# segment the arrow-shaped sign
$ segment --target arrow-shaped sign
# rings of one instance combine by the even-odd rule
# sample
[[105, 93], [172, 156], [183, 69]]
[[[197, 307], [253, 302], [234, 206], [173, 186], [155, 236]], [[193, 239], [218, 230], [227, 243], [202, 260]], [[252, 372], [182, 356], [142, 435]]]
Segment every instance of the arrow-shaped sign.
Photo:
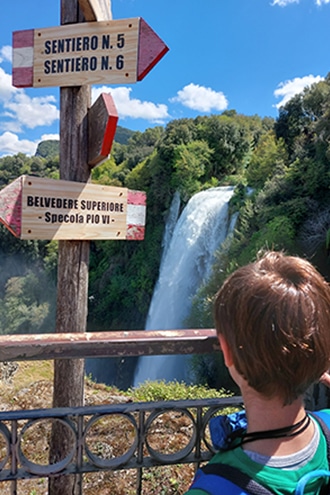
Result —
[[116, 130], [118, 120], [118, 116], [114, 101], [110, 94], [102, 93], [89, 110], [88, 115], [88, 126], [89, 130], [88, 137], [89, 144], [88, 149], [88, 163], [92, 168], [104, 161], [109, 156]]
[[138, 191], [132, 191], [124, 188], [57, 180], [26, 176], [21, 176], [13, 182], [0, 191], [0, 220], [11, 233], [20, 239], [75, 240], [101, 239], [112, 240], [118, 239], [135, 240], [142, 240], [144, 236], [146, 208], [146, 193]]
[[17, 31], [13, 33], [13, 73], [12, 77], [13, 85], [18, 87], [77, 86], [88, 84], [119, 84], [132, 83], [142, 80], [169, 49], [166, 45], [142, 18], [71, 24], [52, 28]]

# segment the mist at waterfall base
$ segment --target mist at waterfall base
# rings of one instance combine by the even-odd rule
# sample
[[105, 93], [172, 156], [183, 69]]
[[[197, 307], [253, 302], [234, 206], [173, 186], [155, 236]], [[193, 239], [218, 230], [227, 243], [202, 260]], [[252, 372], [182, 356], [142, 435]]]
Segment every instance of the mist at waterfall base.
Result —
[[[203, 283], [209, 278], [214, 260], [214, 254], [232, 230], [234, 221], [230, 222], [228, 217], [229, 203], [234, 191], [234, 187], [217, 187], [200, 192], [192, 197], [178, 219], [177, 214], [179, 210], [178, 197], [174, 197], [164, 236], [165, 240], [158, 281], [156, 285], [150, 306], [146, 324], [146, 331], [153, 330], [182, 329], [191, 310], [193, 298]], [[134, 386], [138, 386], [148, 380], [183, 381], [191, 384], [194, 380], [189, 364], [191, 356], [175, 355], [164, 355], [162, 356], [144, 356], [139, 358], [134, 379]]]

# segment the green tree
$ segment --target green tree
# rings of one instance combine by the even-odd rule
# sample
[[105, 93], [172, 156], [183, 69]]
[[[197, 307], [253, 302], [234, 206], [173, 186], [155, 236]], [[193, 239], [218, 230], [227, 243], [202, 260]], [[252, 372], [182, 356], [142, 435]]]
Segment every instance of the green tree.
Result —
[[100, 184], [119, 187], [123, 186], [123, 181], [128, 171], [127, 172], [123, 165], [117, 165], [113, 156], [111, 154], [110, 158], [105, 161], [96, 167], [93, 168], [92, 173], [92, 181]]
[[200, 179], [205, 175], [205, 171], [212, 155], [212, 151], [206, 142], [202, 141], [192, 141], [186, 145], [184, 144], [179, 145], [175, 148], [174, 157], [172, 181], [173, 188], [180, 192], [184, 201], [186, 201], [196, 192], [201, 189], [201, 184]]
[[59, 154], [59, 140], [47, 140], [39, 143], [36, 153], [36, 157], [48, 158], [52, 158], [58, 156]]
[[263, 186], [268, 178], [270, 178], [276, 169], [284, 167], [288, 161], [288, 157], [284, 141], [283, 139], [276, 140], [276, 138], [273, 130], [269, 131], [261, 137], [257, 146], [253, 153], [247, 169], [246, 176], [249, 185], [255, 188], [259, 188]]
[[54, 331], [55, 323], [55, 290], [50, 284], [44, 273], [40, 272], [36, 274], [29, 270], [25, 276], [11, 278], [6, 282], [5, 294], [1, 305], [0, 314], [0, 332], [9, 334], [20, 333], [33, 333], [50, 332]]
[[199, 140], [206, 141], [213, 152], [207, 172], [207, 178], [215, 177], [220, 178], [226, 175], [239, 172], [245, 162], [244, 159], [249, 152], [252, 136], [247, 125], [241, 122], [238, 116], [229, 116], [225, 115], [219, 116], [215, 115], [207, 118], [196, 119], [198, 132], [197, 136]]

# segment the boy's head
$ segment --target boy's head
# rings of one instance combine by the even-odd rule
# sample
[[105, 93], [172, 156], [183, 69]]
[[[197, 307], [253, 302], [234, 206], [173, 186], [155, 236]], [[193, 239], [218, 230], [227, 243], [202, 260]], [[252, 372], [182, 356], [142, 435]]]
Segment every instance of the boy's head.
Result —
[[309, 386], [318, 379], [330, 367], [330, 288], [328, 284], [312, 265], [305, 260], [296, 257], [286, 256], [278, 252], [268, 252], [259, 260], [235, 271], [225, 282], [217, 294], [215, 300], [215, 320], [217, 332], [225, 339], [231, 351], [234, 365], [239, 374], [247, 381], [249, 385], [261, 394], [269, 398], [278, 397], [282, 399], [284, 404], [289, 404], [304, 393]]

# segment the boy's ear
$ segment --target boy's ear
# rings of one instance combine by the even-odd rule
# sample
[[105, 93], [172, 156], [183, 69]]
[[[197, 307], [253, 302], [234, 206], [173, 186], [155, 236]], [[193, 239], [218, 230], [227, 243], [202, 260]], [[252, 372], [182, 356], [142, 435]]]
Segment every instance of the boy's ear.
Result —
[[229, 368], [233, 365], [233, 358], [231, 350], [229, 346], [225, 337], [220, 334], [218, 334], [219, 341], [221, 349], [223, 354], [226, 367]]

